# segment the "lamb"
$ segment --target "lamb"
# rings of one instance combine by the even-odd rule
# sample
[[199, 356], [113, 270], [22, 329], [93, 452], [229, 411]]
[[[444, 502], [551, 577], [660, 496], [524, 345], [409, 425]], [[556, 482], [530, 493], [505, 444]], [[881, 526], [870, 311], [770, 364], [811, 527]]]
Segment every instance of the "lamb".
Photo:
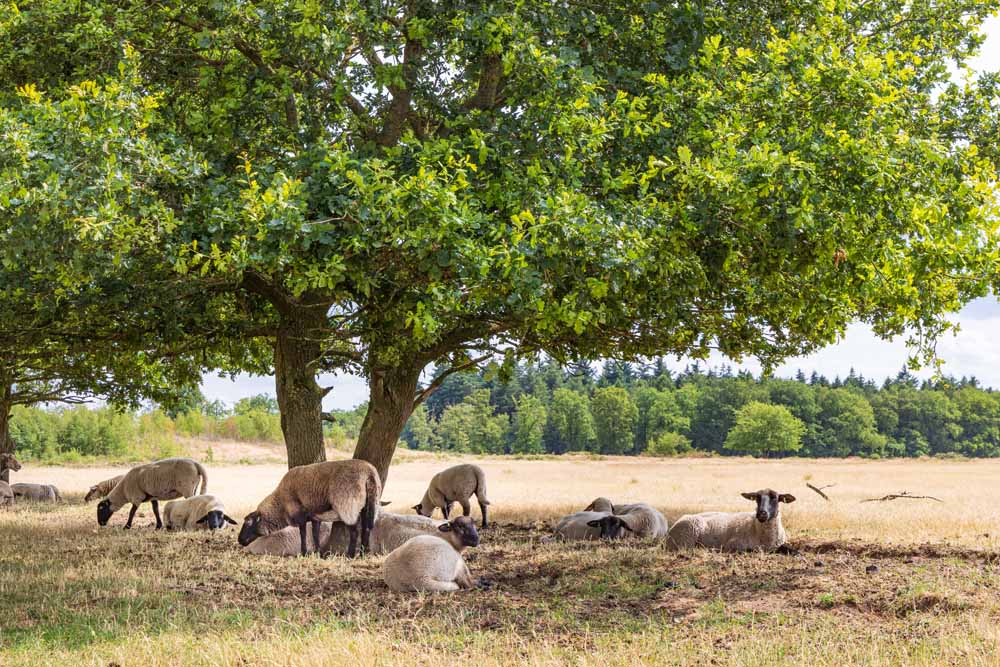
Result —
[[6, 507], [4, 506], [12, 507], [16, 501], [10, 485], [0, 480], [0, 507]]
[[[289, 526], [278, 531], [258, 538], [245, 547], [247, 553], [255, 555], [264, 555], [288, 557], [300, 556], [300, 538], [298, 526]], [[323, 521], [320, 525], [319, 539], [313, 538], [313, 523], [307, 523], [307, 544], [326, 544], [329, 539], [332, 523]], [[308, 553], [314, 553], [315, 549], [311, 545], [308, 549]]]
[[114, 487], [123, 479], [124, 475], [117, 476], [100, 482], [97, 485], [91, 486], [83, 501], [88, 504], [91, 500], [98, 498], [103, 498], [110, 494]]
[[397, 592], [420, 591], [453, 591], [473, 588], [475, 583], [461, 554], [465, 548], [479, 546], [479, 537], [472, 519], [463, 515], [450, 522], [441, 524], [436, 535], [420, 535], [409, 539], [386, 558], [382, 566], [383, 578], [390, 589]]
[[[602, 535], [601, 521], [612, 515], [607, 512], [584, 511], [567, 515], [560, 520], [555, 529], [555, 537], [567, 540], [589, 540], [600, 539]], [[621, 535], [614, 535], [615, 539]]]
[[[371, 536], [371, 554], [376, 555], [390, 553], [415, 536], [428, 534], [435, 535], [439, 532], [439, 527], [446, 522], [422, 516], [404, 515], [380, 511], [375, 521]], [[347, 547], [349, 535], [346, 527], [341, 524], [333, 524], [329, 538], [321, 552], [326, 553], [333, 551], [342, 551]]]
[[171, 501], [165, 505], [163, 517], [167, 530], [214, 530], [223, 528], [228, 523], [235, 526], [237, 522], [225, 513], [223, 503], [212, 495], [198, 495], [186, 499]]
[[238, 539], [240, 546], [246, 546], [259, 538], [278, 531], [287, 526], [294, 525], [300, 529], [300, 554], [306, 556], [307, 523], [312, 522], [315, 549], [320, 552], [319, 534], [321, 521], [341, 521], [350, 527], [350, 540], [346, 555], [352, 558], [357, 555], [358, 530], [360, 524], [362, 548], [370, 552], [372, 531], [381, 491], [381, 481], [377, 471], [371, 464], [360, 460], [343, 460], [317, 463], [293, 468], [286, 473], [274, 491], [261, 501], [256, 510], [245, 517]]
[[790, 503], [795, 501], [795, 497], [789, 494], [780, 494], [770, 489], [763, 489], [759, 491], [740, 494], [745, 498], [756, 502], [756, 511], [739, 513], [711, 512], [681, 516], [668, 532], [667, 547], [673, 549], [701, 547], [714, 548], [732, 552], [757, 550], [774, 551], [781, 549], [786, 542], [786, 534], [781, 522], [779, 503]]
[[590, 503], [585, 510], [613, 514], [620, 517], [631, 516], [623, 522], [610, 520], [605, 522], [608, 526], [616, 526], [612, 531], [613, 535], [623, 534], [628, 532], [639, 538], [658, 538], [665, 537], [668, 532], [668, 522], [662, 513], [646, 503], [639, 503], [615, 505], [607, 498], [599, 497]]
[[412, 507], [419, 514], [428, 518], [432, 515], [435, 508], [440, 508], [445, 519], [449, 518], [450, 508], [454, 502], [460, 502], [464, 516], [470, 516], [471, 512], [469, 497], [475, 495], [482, 514], [482, 528], [488, 528], [487, 509], [489, 502], [486, 496], [485, 474], [479, 466], [472, 464], [461, 464], [446, 469], [434, 475], [420, 503]]
[[21, 483], [11, 485], [11, 489], [16, 498], [26, 500], [41, 502], [51, 502], [62, 501], [62, 498], [57, 488], [52, 485]]
[[132, 505], [125, 528], [129, 529], [140, 504], [147, 501], [151, 502], [156, 521], [156, 529], [163, 528], [158, 506], [158, 500], [171, 500], [181, 497], [189, 498], [198, 491], [198, 479], [202, 479], [200, 493], [204, 494], [207, 489], [207, 473], [201, 464], [189, 458], [169, 458], [151, 463], [137, 466], [128, 471], [123, 478], [97, 506], [98, 525], [105, 526], [112, 515], [128, 502]]

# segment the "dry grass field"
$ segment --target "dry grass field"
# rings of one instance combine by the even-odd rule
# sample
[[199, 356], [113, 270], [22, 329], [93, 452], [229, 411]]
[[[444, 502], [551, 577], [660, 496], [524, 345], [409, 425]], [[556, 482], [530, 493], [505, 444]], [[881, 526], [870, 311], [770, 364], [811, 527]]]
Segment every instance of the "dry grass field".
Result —
[[[1000, 461], [862, 461], [588, 458], [537, 459], [483, 459], [496, 526], [482, 532], [483, 544], [467, 556], [473, 573], [493, 582], [489, 589], [449, 595], [394, 594], [381, 583], [379, 557], [360, 560], [251, 558], [242, 554], [232, 529], [209, 535], [156, 532], [147, 505], [132, 531], [121, 530], [127, 512], [118, 513], [109, 528], [97, 528], [93, 507], [80, 504], [85, 489], [118, 469], [26, 467], [14, 480], [57, 483], [68, 501], [54, 506], [23, 506], [0, 513], [0, 665], [186, 666], [191, 665], [635, 665], [1000, 665]], [[738, 493], [763, 487], [791, 493], [799, 499], [782, 512], [796, 555], [672, 553], [653, 543], [553, 544], [540, 542], [556, 518], [603, 494], [619, 502], [644, 500], [660, 507], [671, 520], [688, 511], [753, 508]], [[275, 485], [285, 468], [278, 463], [243, 464], [209, 464], [209, 490], [227, 501], [229, 513], [239, 518]], [[400, 512], [417, 502], [430, 475], [456, 460], [403, 452], [383, 495]], [[943, 501], [905, 499], [864, 503], [864, 499], [903, 491], [938, 497]], [[805, 486], [831, 486], [829, 503]]]

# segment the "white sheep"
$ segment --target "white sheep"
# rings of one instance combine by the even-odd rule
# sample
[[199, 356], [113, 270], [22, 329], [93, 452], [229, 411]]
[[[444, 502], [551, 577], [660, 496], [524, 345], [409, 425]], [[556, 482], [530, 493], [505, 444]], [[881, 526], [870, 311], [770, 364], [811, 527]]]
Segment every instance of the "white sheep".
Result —
[[464, 516], [438, 526], [438, 535], [421, 535], [411, 538], [386, 558], [382, 566], [383, 578], [391, 590], [399, 592], [420, 591], [453, 591], [473, 588], [475, 585], [461, 552], [467, 547], [476, 547], [479, 543], [479, 537], [471, 518]]
[[226, 523], [236, 525], [236, 521], [227, 515], [223, 503], [214, 495], [198, 495], [186, 499], [171, 501], [165, 505], [163, 516], [165, 525], [168, 530], [214, 530], [223, 528]]
[[[404, 515], [386, 512], [379, 512], [371, 534], [371, 553], [375, 555], [390, 553], [413, 537], [425, 534], [435, 535], [439, 532], [439, 528], [445, 521], [417, 515]], [[330, 536], [323, 549], [323, 553], [341, 552], [349, 545], [349, 533], [347, 527], [340, 523], [333, 524]]]
[[123, 478], [97, 506], [98, 523], [102, 526], [106, 525], [111, 516], [128, 502], [132, 505], [125, 528], [131, 528], [131, 524], [140, 504], [147, 501], [151, 502], [156, 521], [156, 528], [160, 530], [163, 526], [158, 507], [158, 500], [171, 500], [182, 497], [189, 498], [197, 493], [199, 477], [201, 481], [200, 493], [204, 494], [207, 488], [207, 474], [201, 464], [189, 458], [169, 458], [151, 463], [137, 466], [128, 471]]
[[63, 500], [58, 490], [55, 486], [51, 485], [27, 483], [11, 484], [11, 489], [15, 497], [21, 500], [26, 500], [38, 502], [54, 502]]
[[490, 504], [486, 496], [486, 485], [485, 474], [479, 466], [472, 464], [461, 464], [446, 469], [434, 475], [420, 503], [412, 507], [418, 514], [428, 517], [432, 515], [435, 508], [440, 508], [445, 519], [449, 518], [450, 508], [454, 502], [460, 503], [464, 516], [470, 516], [471, 512], [469, 497], [475, 495], [482, 514], [482, 528], [488, 527], [487, 506]]
[[646, 503], [638, 503], [619, 505], [613, 505], [609, 499], [603, 497], [595, 499], [586, 510], [611, 513], [615, 518], [603, 518], [601, 525], [603, 538], [629, 534], [637, 538], [661, 538], [667, 536], [669, 525], [665, 516], [658, 510]]
[[381, 481], [376, 469], [368, 462], [352, 459], [317, 463], [293, 468], [285, 474], [274, 491], [261, 501], [256, 510], [245, 517], [238, 539], [240, 546], [247, 546], [257, 539], [278, 531], [290, 525], [298, 526], [300, 533], [300, 554], [307, 555], [307, 523], [312, 523], [315, 550], [321, 551], [317, 537], [320, 533], [319, 524], [323, 521], [341, 521], [350, 528], [350, 543], [346, 554], [353, 559], [357, 554], [358, 531], [360, 526], [362, 547], [370, 552], [371, 536], [381, 492]]
[[755, 501], [757, 505], [756, 511], [735, 513], [723, 512], [710, 512], [681, 516], [668, 532], [667, 547], [673, 549], [701, 547], [719, 549], [732, 552], [757, 550], [776, 551], [785, 544], [786, 534], [781, 522], [780, 503], [790, 503], [795, 501], [795, 497], [789, 494], [780, 494], [770, 489], [764, 489], [759, 491], [740, 494], [745, 498]]
[[118, 476], [102, 481], [95, 485], [90, 487], [84, 498], [84, 502], [88, 503], [93, 499], [106, 497], [113, 489], [124, 477], [124, 475], [118, 475]]
[[[258, 538], [245, 547], [245, 552], [254, 555], [263, 555], [289, 557], [296, 557], [301, 555], [300, 533], [298, 526], [290, 526]], [[318, 539], [313, 536], [313, 523], [306, 523], [307, 531], [307, 553], [315, 553], [314, 544], [326, 544], [330, 536], [332, 522], [320, 522]]]
[[[583, 511], [564, 516], [555, 527], [555, 537], [567, 540], [594, 540], [602, 538], [602, 521], [614, 515], [606, 512]], [[621, 535], [608, 533], [608, 538], [617, 538]]]

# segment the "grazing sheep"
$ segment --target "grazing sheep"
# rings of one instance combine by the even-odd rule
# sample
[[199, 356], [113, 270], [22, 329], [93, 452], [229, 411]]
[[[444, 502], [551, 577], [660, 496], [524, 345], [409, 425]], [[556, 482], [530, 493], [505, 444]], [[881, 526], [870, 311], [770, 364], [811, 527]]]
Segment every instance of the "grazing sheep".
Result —
[[15, 502], [15, 497], [11, 488], [10, 485], [5, 482], [0, 481], [0, 507], [13, 506]]
[[88, 504], [93, 499], [106, 497], [121, 480], [123, 479], [124, 475], [117, 476], [100, 482], [97, 485], [91, 486], [83, 501]]
[[[296, 557], [301, 555], [300, 548], [300, 539], [299, 528], [295, 526], [291, 526], [258, 538], [245, 547], [245, 551], [250, 554], [289, 557]], [[313, 538], [313, 523], [306, 523], [307, 529], [307, 545], [326, 544], [330, 537], [332, 522], [324, 522], [320, 523], [319, 539]], [[308, 553], [315, 553], [314, 546], [308, 546]]]
[[98, 525], [105, 526], [112, 515], [128, 502], [132, 505], [125, 528], [129, 529], [140, 504], [147, 501], [151, 502], [156, 521], [156, 528], [160, 530], [163, 526], [158, 507], [158, 500], [171, 500], [181, 497], [189, 498], [198, 492], [198, 479], [202, 479], [200, 493], [204, 494], [207, 489], [207, 474], [201, 464], [189, 458], [169, 458], [151, 463], [137, 466], [128, 471], [123, 478], [97, 506]]
[[461, 464], [446, 469], [434, 475], [420, 503], [412, 507], [420, 515], [430, 517], [435, 508], [440, 508], [445, 519], [449, 518], [451, 505], [455, 502], [461, 503], [464, 516], [471, 516], [471, 507], [469, 501], [470, 496], [475, 495], [481, 511], [483, 528], [488, 527], [487, 510], [489, 503], [486, 496], [485, 474], [479, 466], [472, 464]]
[[377, 470], [369, 463], [358, 459], [316, 463], [293, 468], [286, 473], [274, 491], [261, 501], [256, 510], [245, 517], [238, 540], [245, 547], [258, 538], [276, 532], [289, 525], [298, 526], [300, 534], [300, 554], [306, 555], [307, 523], [312, 522], [315, 549], [320, 552], [318, 537], [320, 532], [319, 523], [323, 521], [341, 521], [350, 527], [350, 543], [347, 550], [348, 557], [356, 557], [359, 523], [363, 549], [370, 552], [371, 536], [381, 490], [381, 483]]
[[61, 501], [62, 498], [57, 488], [52, 485], [21, 483], [11, 485], [11, 489], [17, 499], [41, 502], [52, 502]]
[[795, 501], [794, 495], [780, 494], [770, 489], [764, 489], [756, 492], [740, 494], [745, 498], [755, 501], [757, 505], [756, 512], [729, 513], [725, 512], [709, 512], [679, 517], [668, 533], [667, 546], [672, 549], [703, 547], [720, 549], [724, 551], [748, 551], [753, 550], [774, 551], [783, 546], [786, 540], [786, 534], [781, 522], [780, 503], [790, 503]]
[[555, 537], [566, 540], [594, 540], [602, 538], [602, 520], [612, 515], [606, 512], [583, 511], [567, 515], [560, 520], [555, 529]]
[[382, 569], [383, 578], [389, 588], [397, 592], [418, 591], [453, 591], [473, 588], [475, 584], [461, 553], [467, 547], [476, 547], [479, 543], [479, 537], [472, 519], [463, 515], [450, 522], [441, 524], [436, 535], [421, 535], [411, 538], [385, 558]]
[[165, 505], [163, 517], [167, 530], [214, 530], [223, 528], [228, 523], [235, 526], [237, 522], [225, 513], [223, 503], [212, 495], [198, 495], [186, 499], [171, 501]]
[[[419, 516], [380, 512], [377, 517], [371, 535], [371, 551], [373, 555], [387, 554], [395, 550], [412, 537], [429, 534], [434, 535], [438, 534], [439, 528], [445, 521]], [[330, 535], [322, 551], [323, 553], [340, 552], [347, 548], [349, 541], [348, 527], [338, 523], [333, 525]]]

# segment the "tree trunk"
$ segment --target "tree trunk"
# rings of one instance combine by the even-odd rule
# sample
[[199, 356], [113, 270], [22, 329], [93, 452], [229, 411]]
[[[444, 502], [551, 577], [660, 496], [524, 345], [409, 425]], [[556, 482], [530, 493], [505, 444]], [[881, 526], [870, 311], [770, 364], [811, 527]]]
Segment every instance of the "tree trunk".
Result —
[[[10, 397], [12, 387], [5, 387], [0, 394], [0, 453], [13, 453], [14, 449], [14, 444], [9, 432], [9, 424], [11, 408], [11, 403], [7, 400], [1, 400]], [[4, 468], [0, 471], [0, 481], [9, 483], [10, 479], [10, 473], [8, 469]]]
[[283, 323], [276, 336], [274, 358], [277, 399], [281, 415], [281, 426], [285, 441], [289, 468], [319, 462], [326, 460], [322, 426], [322, 400], [325, 393], [316, 381], [315, 367], [322, 351], [317, 333], [319, 327], [310, 327], [308, 322]]
[[373, 372], [370, 381], [370, 399], [367, 412], [361, 428], [355, 452], [353, 458], [367, 461], [373, 464], [379, 472], [383, 486], [387, 479], [388, 470], [398, 441], [407, 420], [413, 411], [419, 377], [421, 368], [406, 368]]

